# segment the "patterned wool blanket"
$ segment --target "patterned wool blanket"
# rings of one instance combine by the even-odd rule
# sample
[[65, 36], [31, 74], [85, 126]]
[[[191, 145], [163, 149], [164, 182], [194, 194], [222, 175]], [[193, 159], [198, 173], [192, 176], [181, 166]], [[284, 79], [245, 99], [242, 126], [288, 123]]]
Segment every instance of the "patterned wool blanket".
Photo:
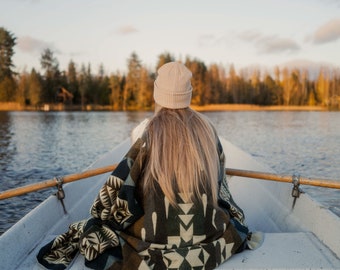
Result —
[[141, 197], [138, 187], [138, 180], [142, 172], [146, 152], [145, 141], [140, 137], [133, 145], [102, 187], [90, 210], [91, 218], [73, 223], [69, 226], [69, 230], [56, 238], [42, 248], [37, 256], [38, 262], [48, 269], [64, 269], [68, 267], [79, 252], [85, 257], [85, 266], [95, 269], [213, 269], [226, 260], [233, 254], [244, 249], [247, 238], [250, 234], [247, 227], [244, 223], [244, 214], [234, 201], [229, 191], [226, 177], [224, 171], [224, 153], [221, 145], [218, 141], [221, 168], [219, 178], [218, 208], [211, 202], [209, 194], [202, 194], [202, 200], [199, 204], [187, 203], [182, 198], [180, 193], [177, 197], [178, 207], [171, 206], [159, 187], [155, 196]]

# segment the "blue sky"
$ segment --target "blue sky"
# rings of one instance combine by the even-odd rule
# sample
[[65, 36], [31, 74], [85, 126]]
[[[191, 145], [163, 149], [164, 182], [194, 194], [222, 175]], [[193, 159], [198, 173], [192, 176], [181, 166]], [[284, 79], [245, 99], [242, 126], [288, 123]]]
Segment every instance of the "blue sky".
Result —
[[126, 70], [126, 63], [132, 52], [136, 52], [143, 64], [153, 70], [161, 53], [169, 52], [178, 60], [184, 60], [186, 56], [194, 57], [207, 64], [216, 63], [227, 67], [233, 63], [236, 70], [252, 67], [256, 67], [272, 69], [275, 65], [292, 67], [301, 65], [340, 67], [340, 0], [334, 0], [219, 0], [173, 0], [169, 1], [153, 0], [57, 0], [0, 0], [0, 25], [18, 37], [13, 60], [18, 71], [29, 70], [33, 67], [40, 70], [40, 57], [44, 48], [50, 48], [58, 59], [61, 70], [65, 70], [71, 59], [78, 65], [91, 63], [93, 73], [97, 72], [100, 64], [104, 65], [105, 72], [109, 73]]

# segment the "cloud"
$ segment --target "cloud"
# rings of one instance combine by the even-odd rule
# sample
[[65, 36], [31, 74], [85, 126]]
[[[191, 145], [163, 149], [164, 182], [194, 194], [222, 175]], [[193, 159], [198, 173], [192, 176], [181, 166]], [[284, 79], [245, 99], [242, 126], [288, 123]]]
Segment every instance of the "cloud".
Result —
[[336, 18], [331, 20], [318, 28], [314, 33], [312, 37], [312, 42], [315, 44], [322, 44], [330, 42], [335, 41], [340, 38], [340, 18]]
[[132, 34], [138, 32], [138, 31], [134, 26], [130, 25], [126, 25], [124, 26], [120, 26], [122, 27], [118, 28], [117, 33], [123, 35], [127, 35]]
[[228, 44], [228, 46], [239, 46], [235, 40], [235, 34], [236, 38], [248, 44], [252, 45], [257, 49], [258, 53], [274, 54], [275, 53], [291, 53], [301, 50], [299, 44], [292, 39], [279, 37], [275, 35], [265, 35], [260, 32], [256, 30], [248, 30], [242, 32], [231, 35], [224, 35], [219, 37], [209, 34], [201, 35], [198, 39], [198, 44], [201, 46], [215, 46], [221, 44]]
[[265, 35], [255, 30], [248, 30], [237, 34], [238, 38], [245, 42], [249, 42], [254, 44], [258, 51], [262, 53], [273, 53], [292, 52], [300, 50], [300, 46], [293, 40], [288, 38], [284, 38], [278, 37], [274, 35]]
[[260, 51], [260, 52], [267, 53], [275, 53], [288, 52], [292, 52], [300, 50], [300, 46], [293, 40], [288, 38], [283, 38], [272, 36], [270, 37], [265, 37], [260, 39], [256, 44]]
[[53, 45], [49, 43], [44, 41], [33, 38], [29, 36], [18, 37], [18, 43], [17, 45], [20, 50], [26, 53], [34, 53], [38, 52], [39, 53], [43, 51], [44, 49], [48, 48], [52, 49]]

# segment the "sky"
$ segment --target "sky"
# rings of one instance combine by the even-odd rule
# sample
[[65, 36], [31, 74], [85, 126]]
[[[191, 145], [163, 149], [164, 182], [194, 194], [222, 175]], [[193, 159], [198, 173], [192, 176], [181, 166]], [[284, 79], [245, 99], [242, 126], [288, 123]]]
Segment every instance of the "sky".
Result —
[[17, 71], [29, 71], [33, 68], [40, 70], [40, 60], [43, 50], [47, 48], [51, 49], [59, 63], [60, 70], [66, 70], [71, 59], [79, 69], [82, 64], [90, 64], [94, 74], [102, 64], [106, 73], [127, 72], [127, 61], [133, 52], [137, 54], [143, 65], [154, 71], [160, 54], [169, 53], [177, 60], [184, 61], [186, 57], [195, 58], [203, 62], [207, 65], [216, 64], [228, 67], [233, 64], [236, 70], [251, 68], [272, 69], [276, 66], [298, 67], [303, 66], [310, 68], [324, 66], [335, 68], [340, 68], [340, 0], [205, 0], [119, 0], [0, 0], [0, 25], [17, 37], [17, 44], [14, 48], [15, 53], [12, 59]]

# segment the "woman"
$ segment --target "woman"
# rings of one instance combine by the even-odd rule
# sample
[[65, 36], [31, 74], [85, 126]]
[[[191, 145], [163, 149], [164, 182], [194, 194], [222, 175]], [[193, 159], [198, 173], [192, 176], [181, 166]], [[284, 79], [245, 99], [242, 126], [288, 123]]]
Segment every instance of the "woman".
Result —
[[102, 188], [91, 209], [92, 219], [72, 224], [68, 232], [58, 237], [43, 249], [38, 256], [38, 260], [46, 267], [52, 268], [63, 260], [65, 268], [72, 260], [78, 248], [85, 257], [87, 266], [100, 269], [213, 269], [226, 260], [233, 254], [245, 248], [249, 229], [245, 226], [243, 212], [234, 202], [229, 192], [224, 171], [224, 152], [213, 127], [205, 117], [189, 108], [192, 94], [191, 73], [183, 64], [176, 62], [164, 64], [158, 71], [158, 76], [154, 84], [154, 97], [156, 104], [156, 112], [132, 147]]

